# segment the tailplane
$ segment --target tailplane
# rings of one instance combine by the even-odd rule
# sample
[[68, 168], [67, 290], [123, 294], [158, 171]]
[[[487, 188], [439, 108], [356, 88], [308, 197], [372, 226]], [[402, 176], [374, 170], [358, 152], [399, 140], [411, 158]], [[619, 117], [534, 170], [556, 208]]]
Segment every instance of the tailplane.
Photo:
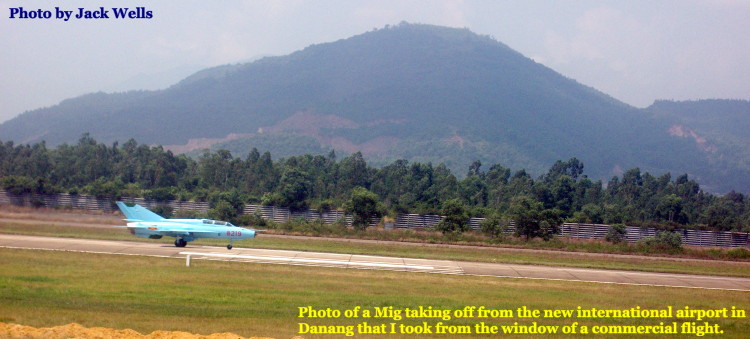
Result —
[[126, 217], [127, 221], [160, 221], [164, 219], [163, 217], [137, 204], [131, 207], [127, 204], [123, 202], [117, 202], [118, 207]]

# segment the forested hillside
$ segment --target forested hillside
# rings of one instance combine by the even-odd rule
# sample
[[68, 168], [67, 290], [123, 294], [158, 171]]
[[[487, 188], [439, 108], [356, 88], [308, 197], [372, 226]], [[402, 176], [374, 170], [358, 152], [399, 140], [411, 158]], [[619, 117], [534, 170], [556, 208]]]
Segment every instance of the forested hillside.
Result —
[[67, 100], [56, 106], [28, 112], [0, 125], [0, 137], [20, 143], [46, 141], [49, 146], [75, 142], [84, 132], [105, 143], [135, 139], [145, 143], [175, 149], [226, 141], [214, 149], [225, 148], [244, 158], [253, 147], [276, 154], [293, 155], [327, 152], [332, 149], [342, 154], [362, 153], [371, 164], [385, 165], [401, 159], [422, 163], [444, 164], [460, 176], [476, 159], [486, 164], [499, 163], [524, 169], [538, 177], [557, 160], [575, 157], [586, 163], [589, 176], [604, 181], [635, 166], [651, 173], [688, 173], [710, 191], [725, 193], [733, 189], [750, 193], [750, 184], [740, 179], [750, 168], [744, 161], [726, 161], [733, 153], [715, 153], [695, 141], [670, 132], [674, 124], [671, 117], [637, 109], [564, 76], [524, 56], [492, 38], [461, 29], [403, 23], [333, 42], [314, 45], [286, 56], [268, 57], [251, 63], [225, 66], [204, 70], [165, 90], [114, 94], [97, 93]]
[[744, 194], [732, 192], [721, 197], [706, 193], [687, 175], [652, 175], [637, 168], [626, 170], [622, 176], [615, 176], [606, 184], [586, 177], [584, 164], [576, 158], [556, 162], [544, 175], [534, 178], [523, 169], [511, 169], [498, 164], [472, 163], [461, 180], [445, 166], [398, 160], [380, 168], [369, 166], [359, 151], [339, 159], [334, 152], [324, 155], [301, 155], [275, 161], [269, 152], [260, 153], [254, 148], [246, 158], [233, 157], [229, 151], [206, 152], [196, 160], [131, 140], [123, 144], [104, 145], [85, 135], [74, 145], [63, 145], [50, 149], [45, 144], [15, 145], [11, 142], [0, 143], [0, 187], [14, 194], [68, 192], [74, 194], [83, 193], [115, 199], [120, 196], [141, 197], [160, 200], [194, 200], [209, 201], [213, 207], [224, 201], [238, 214], [245, 203], [258, 203], [297, 208], [311, 207], [326, 210], [341, 208], [349, 201], [356, 187], [361, 187], [375, 194], [385, 213], [393, 215], [398, 212], [438, 213], [448, 204], [458, 204], [475, 216], [505, 215], [512, 203], [522, 200], [541, 204], [543, 208], [569, 221], [673, 227], [689, 226], [721, 230], [750, 230], [750, 202]]
[[657, 101], [645, 110], [659, 118], [670, 121], [669, 134], [693, 142], [706, 156], [706, 162], [723, 178], [724, 186], [745, 190], [748, 185], [748, 177], [750, 177], [750, 101], [744, 100], [714, 100], [680, 101], [669, 101], [665, 100]]

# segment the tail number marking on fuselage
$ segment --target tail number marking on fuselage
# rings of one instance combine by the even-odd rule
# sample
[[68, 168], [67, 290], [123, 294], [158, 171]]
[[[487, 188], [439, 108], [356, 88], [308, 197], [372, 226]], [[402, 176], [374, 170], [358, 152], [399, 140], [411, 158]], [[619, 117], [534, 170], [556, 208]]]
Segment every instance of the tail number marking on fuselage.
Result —
[[242, 232], [240, 231], [227, 231], [226, 234], [227, 236], [234, 237], [240, 237], [242, 236]]

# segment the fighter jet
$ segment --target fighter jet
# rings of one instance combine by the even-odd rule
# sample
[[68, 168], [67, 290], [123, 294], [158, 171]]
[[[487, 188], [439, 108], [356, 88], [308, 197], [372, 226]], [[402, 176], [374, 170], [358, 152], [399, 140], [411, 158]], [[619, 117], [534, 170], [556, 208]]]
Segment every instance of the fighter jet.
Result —
[[129, 205], [123, 202], [117, 202], [117, 205], [126, 217], [127, 227], [132, 235], [154, 239], [159, 239], [165, 236], [175, 237], [175, 247], [185, 247], [187, 243], [199, 238], [230, 239], [226, 249], [232, 250], [232, 241], [254, 238], [256, 230], [238, 227], [228, 222], [206, 219], [167, 219], [137, 204]]

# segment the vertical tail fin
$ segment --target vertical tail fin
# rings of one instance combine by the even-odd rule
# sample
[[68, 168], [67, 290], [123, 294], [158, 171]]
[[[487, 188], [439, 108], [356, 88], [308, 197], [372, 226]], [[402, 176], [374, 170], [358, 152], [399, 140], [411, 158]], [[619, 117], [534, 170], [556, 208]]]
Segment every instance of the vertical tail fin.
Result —
[[131, 207], [123, 202], [117, 202], [117, 206], [123, 213], [128, 221], [162, 221], [163, 217], [137, 204]]

